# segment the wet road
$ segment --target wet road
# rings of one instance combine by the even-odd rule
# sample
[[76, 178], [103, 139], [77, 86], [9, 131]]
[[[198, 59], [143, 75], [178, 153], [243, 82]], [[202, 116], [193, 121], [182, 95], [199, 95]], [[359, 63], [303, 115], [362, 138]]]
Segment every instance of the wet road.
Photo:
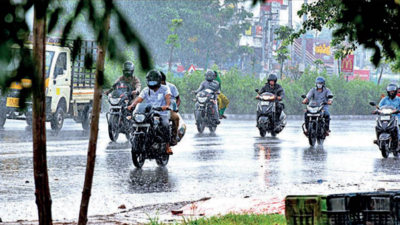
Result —
[[[324, 147], [310, 148], [307, 140], [301, 131], [301, 121], [288, 121], [288, 126], [275, 138], [268, 136], [264, 138], [260, 137], [253, 121], [237, 121], [223, 120], [215, 135], [207, 131], [202, 135], [197, 133], [193, 121], [187, 121], [188, 131], [182, 142], [173, 148], [174, 154], [166, 168], [159, 168], [154, 161], [146, 161], [143, 169], [139, 170], [135, 169], [131, 161], [130, 146], [122, 134], [117, 143], [109, 142], [106, 123], [102, 117], [100, 128], [94, 181], [89, 210], [90, 215], [108, 214], [120, 211], [117, 207], [124, 204], [128, 209], [137, 206], [160, 203], [196, 200], [205, 197], [284, 196], [290, 194], [301, 194], [338, 193], [346, 191], [369, 191], [379, 188], [391, 189], [399, 185], [400, 160], [392, 158], [383, 159], [376, 146], [372, 144], [375, 121], [333, 121], [331, 126], [332, 134], [325, 142]], [[6, 121], [5, 130], [0, 130], [0, 217], [4, 221], [37, 220], [37, 209], [35, 203], [32, 157], [32, 135], [24, 121]], [[80, 125], [70, 120], [66, 120], [62, 131], [57, 134], [51, 131], [48, 123], [47, 136], [48, 162], [51, 192], [53, 203], [52, 211], [54, 220], [77, 219], [85, 171], [89, 133], [83, 132]]]

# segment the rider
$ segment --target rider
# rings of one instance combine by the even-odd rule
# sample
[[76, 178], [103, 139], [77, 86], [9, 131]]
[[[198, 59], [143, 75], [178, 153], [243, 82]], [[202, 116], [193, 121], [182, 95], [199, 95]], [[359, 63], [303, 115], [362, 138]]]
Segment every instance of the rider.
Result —
[[[219, 90], [215, 91], [215, 92], [218, 96], [220, 93], [219, 83], [213, 79], [217, 78], [213, 70], [207, 70], [205, 74], [205, 81], [202, 82], [197, 90], [192, 92], [196, 94], [208, 88], [217, 86], [219, 88], [214, 88]], [[218, 106], [215, 98], [214, 100], [214, 117], [216, 121], [217, 125], [218, 124], [220, 123], [219, 118]], [[197, 103], [196, 104], [197, 106]]]
[[[393, 106], [395, 109], [400, 110], [400, 97], [396, 96], [398, 87], [394, 84], [390, 84], [386, 87], [387, 95], [387, 96], [380, 100], [379, 107], [380, 108], [383, 106], [390, 105], [388, 106]], [[398, 129], [399, 140], [400, 142], [400, 134], [399, 127], [396, 128]], [[399, 119], [400, 119], [400, 114], [395, 114]], [[372, 113], [376, 113], [375, 109]]]
[[[331, 105], [333, 101], [333, 98], [328, 98], [328, 96], [332, 95], [332, 94], [331, 90], [325, 87], [325, 80], [322, 76], [318, 76], [315, 81], [316, 87], [312, 88], [308, 93], [302, 103], [305, 104], [309, 101], [312, 100], [316, 101], [317, 105], [318, 105], [323, 102], [327, 102], [327, 106], [326, 104], [323, 109], [325, 112], [324, 111], [324, 116], [326, 123], [325, 129], [326, 133], [326, 136], [329, 136], [330, 131], [329, 127], [330, 123], [330, 120], [329, 105]], [[305, 112], [305, 121], [306, 127], [308, 130], [309, 117], [308, 119], [307, 112]], [[306, 134], [307, 136], [307, 132], [306, 130]]]
[[[219, 114], [219, 119], [225, 119], [227, 118], [224, 114], [225, 111], [229, 105], [229, 99], [221, 92], [218, 96], [217, 100], [218, 104]], [[219, 76], [217, 71], [214, 71], [214, 72], [216, 76], [215, 80], [220, 84], [220, 89], [222, 92], [222, 85], [220, 76]]]
[[[260, 95], [266, 92], [268, 92], [274, 94], [279, 101], [280, 101], [284, 98], [285, 94], [283, 87], [281, 85], [277, 84], [277, 76], [274, 74], [270, 74], [267, 79], [267, 82], [258, 93]], [[276, 105], [276, 113], [275, 115], [276, 121], [279, 121], [280, 116], [284, 106], [282, 103], [278, 102]], [[258, 119], [259, 115], [257, 115], [257, 128], [258, 126]], [[258, 96], [255, 98], [257, 99], [260, 97]]]
[[[141, 87], [141, 83], [138, 77], [134, 76], [133, 75], [135, 67], [132, 61], [126, 61], [123, 65], [123, 76], [121, 76], [114, 82], [117, 83], [121, 81], [122, 81], [130, 84], [132, 89], [133, 89], [131, 93], [134, 97], [140, 93]], [[116, 88], [112, 87], [107, 91], [104, 93], [107, 94], [111, 92]], [[133, 101], [132, 99], [131, 103]]]
[[167, 148], [166, 153], [169, 154], [173, 154], [173, 153], [170, 147], [170, 141], [169, 122], [168, 113], [166, 110], [170, 107], [171, 99], [171, 93], [170, 89], [166, 86], [161, 84], [162, 78], [161, 73], [157, 70], [153, 69], [148, 72], [146, 76], [147, 87], [143, 89], [140, 93], [139, 97], [135, 99], [135, 101], [128, 107], [129, 111], [139, 103], [146, 101], [146, 103], [151, 104], [156, 107], [161, 107], [163, 111], [160, 114], [161, 124], [163, 128], [164, 136], [167, 144]]
[[178, 113], [178, 108], [180, 104], [181, 100], [180, 102], [179, 92], [177, 88], [174, 84], [167, 82], [166, 81], [166, 76], [161, 70], [160, 72], [162, 77], [161, 82], [162, 85], [164, 85], [168, 86], [171, 92], [171, 103], [172, 105], [176, 104], [176, 109], [171, 110], [171, 114], [170, 119], [172, 122], [173, 123], [172, 132], [171, 144], [176, 146], [177, 142], [176, 138], [178, 133], [179, 121], [180, 119]]

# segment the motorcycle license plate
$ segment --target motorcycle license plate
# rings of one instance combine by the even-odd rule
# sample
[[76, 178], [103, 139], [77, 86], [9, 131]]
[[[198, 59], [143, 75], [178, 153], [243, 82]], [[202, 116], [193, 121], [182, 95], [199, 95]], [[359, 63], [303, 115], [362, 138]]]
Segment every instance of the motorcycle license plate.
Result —
[[381, 120], [390, 120], [390, 116], [381, 116]]
[[271, 103], [267, 101], [266, 101], [262, 101], [261, 104], [263, 106], [267, 106]]
[[14, 98], [8, 97], [7, 99], [6, 106], [8, 107], [12, 107], [19, 108], [19, 98]]

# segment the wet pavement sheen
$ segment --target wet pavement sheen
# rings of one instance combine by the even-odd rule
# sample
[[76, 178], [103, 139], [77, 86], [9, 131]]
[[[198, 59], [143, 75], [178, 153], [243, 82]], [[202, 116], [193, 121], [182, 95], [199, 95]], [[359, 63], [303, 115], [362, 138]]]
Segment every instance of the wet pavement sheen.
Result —
[[[146, 160], [143, 169], [135, 169], [131, 161], [130, 146], [122, 133], [116, 143], [109, 141], [106, 122], [103, 117], [100, 125], [95, 174], [89, 210], [89, 215], [109, 214], [121, 211], [117, 207], [123, 204], [130, 208], [144, 205], [173, 202], [195, 200], [206, 197], [285, 196], [289, 194], [320, 194], [339, 193], [349, 191], [370, 191], [380, 188], [391, 189], [399, 185], [400, 161], [391, 155], [388, 159], [383, 159], [376, 145], [373, 145], [375, 121], [332, 121], [331, 128], [332, 132], [325, 142], [324, 146], [310, 147], [301, 130], [302, 121], [288, 121], [288, 126], [275, 138], [268, 135], [264, 138], [260, 137], [254, 121], [239, 121], [223, 120], [215, 134], [206, 130], [204, 134], [198, 134], [193, 121], [187, 121], [188, 129], [183, 141], [173, 148], [174, 154], [165, 168], [158, 167], [155, 162]], [[7, 121], [4, 130], [0, 130], [0, 217], [4, 221], [37, 220], [37, 208], [35, 204], [32, 153], [32, 135], [24, 121]], [[53, 202], [52, 212], [54, 220], [73, 219], [78, 217], [79, 207], [85, 172], [89, 133], [82, 130], [81, 125], [66, 119], [63, 130], [58, 133], [51, 131], [48, 123], [47, 136], [47, 152], [51, 194]]]

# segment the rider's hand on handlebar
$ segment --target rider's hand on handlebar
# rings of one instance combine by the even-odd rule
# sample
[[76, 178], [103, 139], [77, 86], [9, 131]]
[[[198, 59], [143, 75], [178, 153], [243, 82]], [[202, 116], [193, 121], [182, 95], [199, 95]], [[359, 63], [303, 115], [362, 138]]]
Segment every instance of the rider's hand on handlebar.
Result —
[[126, 108], [131, 111], [131, 110], [133, 107], [133, 105], [130, 105]]
[[132, 91], [131, 93], [132, 95], [136, 95], [137, 93], [137, 91]]
[[259, 95], [255, 97], [255, 99], [259, 99], [261, 97]]
[[165, 111], [170, 108], [167, 106], [163, 106], [160, 108], [164, 111]]
[[279, 100], [282, 100], [282, 97], [281, 96], [277, 96], [278, 101]]
[[308, 103], [307, 102], [307, 99], [305, 99], [301, 102], [304, 104]]

